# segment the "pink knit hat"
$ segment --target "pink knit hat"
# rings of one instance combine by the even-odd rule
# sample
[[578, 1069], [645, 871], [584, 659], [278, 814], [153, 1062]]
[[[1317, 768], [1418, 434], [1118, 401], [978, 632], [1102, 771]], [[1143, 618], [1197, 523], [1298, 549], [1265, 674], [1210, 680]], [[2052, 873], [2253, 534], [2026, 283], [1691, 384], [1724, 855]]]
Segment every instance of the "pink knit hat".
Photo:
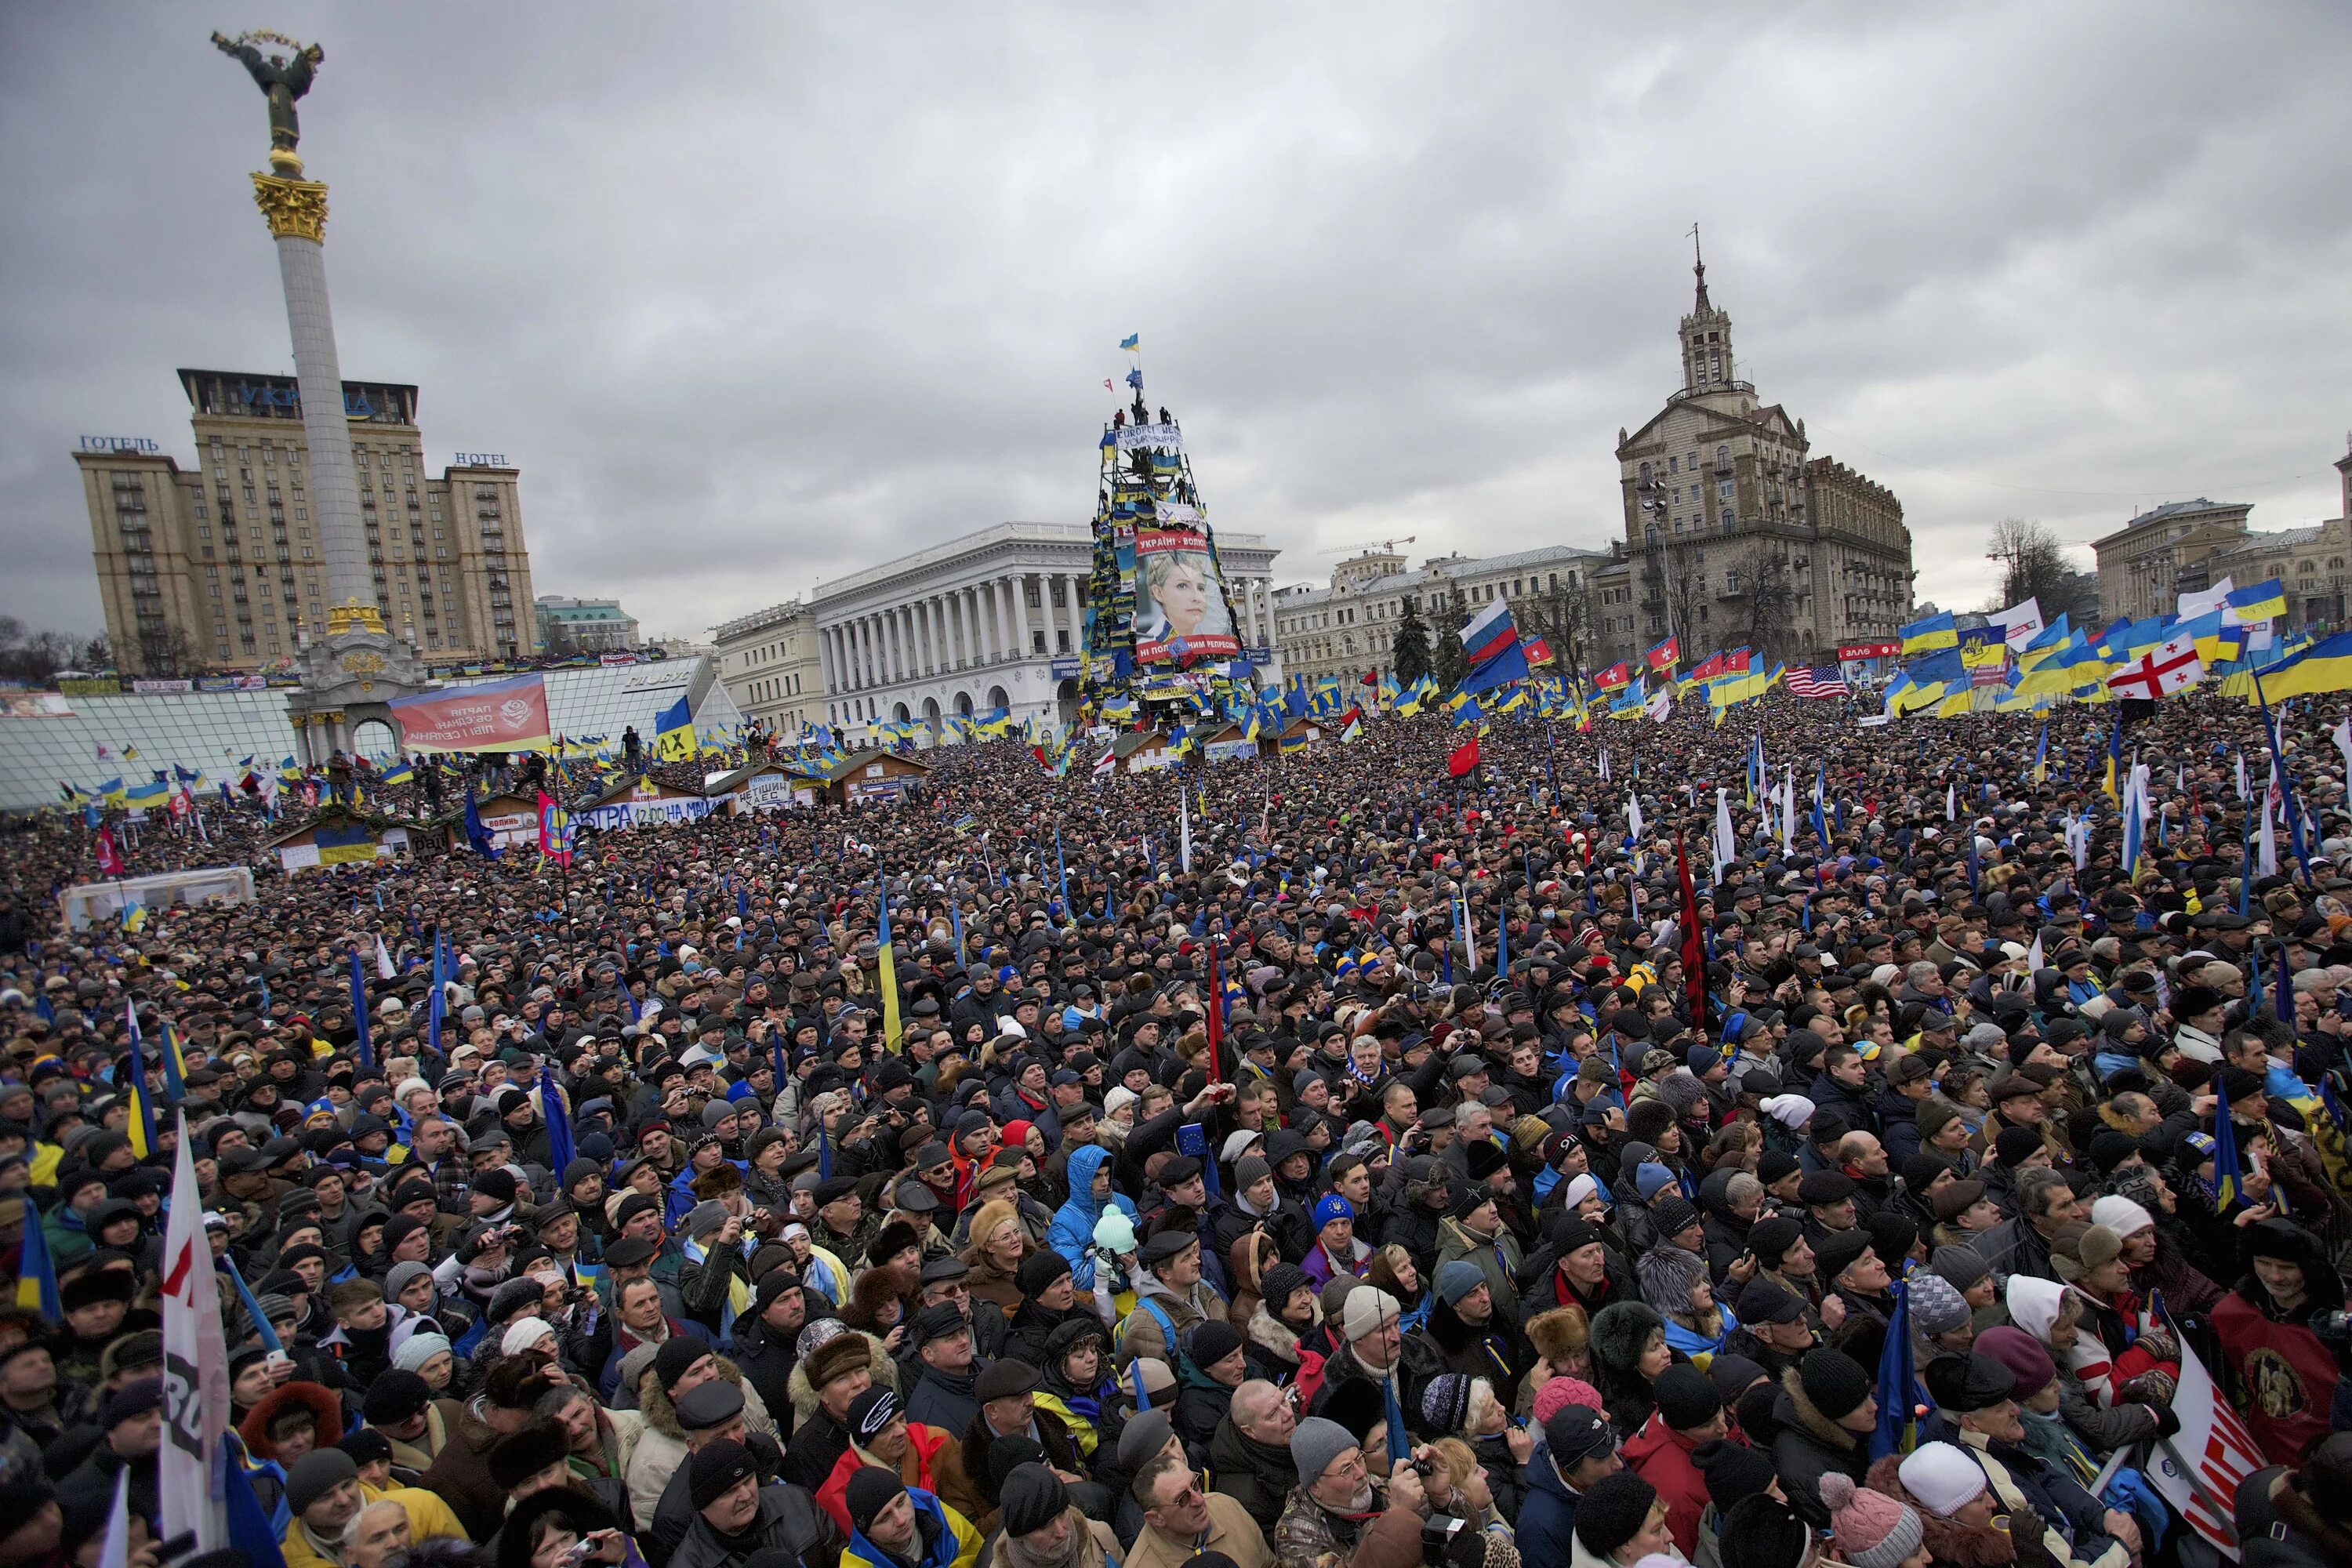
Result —
[[1853, 1568], [1897, 1568], [1918, 1550], [1923, 1541], [1923, 1525], [1915, 1510], [1885, 1494], [1858, 1487], [1848, 1475], [1833, 1470], [1823, 1476], [1818, 1490], [1831, 1512], [1831, 1522], [1840, 1556]]
[[1605, 1403], [1598, 1389], [1587, 1382], [1571, 1376], [1557, 1376], [1548, 1382], [1536, 1396], [1532, 1405], [1533, 1424], [1539, 1428], [1565, 1405], [1580, 1405], [1595, 1410], [1605, 1409]]

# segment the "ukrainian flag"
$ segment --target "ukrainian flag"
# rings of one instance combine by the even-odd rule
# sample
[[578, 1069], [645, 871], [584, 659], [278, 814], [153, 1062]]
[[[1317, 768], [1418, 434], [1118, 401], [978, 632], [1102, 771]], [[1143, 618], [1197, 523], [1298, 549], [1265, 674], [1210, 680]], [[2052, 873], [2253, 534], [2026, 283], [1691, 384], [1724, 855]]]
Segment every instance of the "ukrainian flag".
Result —
[[1128, 335], [1120, 341], [1119, 346], [1121, 350], [1131, 351], [1139, 351], [1139, 333]]
[[2352, 689], [2352, 633], [2345, 633], [2315, 643], [2298, 656], [2263, 671], [2261, 681], [2263, 694], [2271, 701], [2296, 696]]
[[895, 1052], [900, 1048], [899, 995], [888, 910], [887, 876], [877, 875], [879, 903], [879, 927], [877, 947], [877, 973], [883, 999], [885, 1047]]
[[1497, 716], [1528, 710], [1532, 704], [1532, 698], [1528, 689], [1522, 685], [1513, 687], [1493, 711]]
[[1457, 691], [1445, 699], [1445, 704], [1454, 725], [1458, 729], [1482, 721], [1483, 710], [1475, 697], [1464, 692]]
[[1956, 647], [1959, 641], [1954, 615], [1946, 611], [1906, 625], [1898, 632], [1904, 655]]
[[121, 807], [127, 805], [127, 797], [123, 781], [119, 775], [100, 783], [97, 787], [97, 792], [103, 804], [110, 806]]
[[677, 700], [658, 713], [655, 721], [656, 736], [655, 753], [656, 759], [664, 761], [685, 761], [692, 759], [696, 751], [690, 708], [686, 696], [682, 694]]
[[152, 780], [130, 785], [124, 793], [126, 804], [138, 808], [159, 808], [167, 803], [169, 793], [168, 786], [162, 781]]
[[2287, 605], [2283, 582], [2273, 580], [2240, 589], [2226, 596], [2223, 602], [2223, 619], [2229, 624], [2242, 626], [2285, 617]]
[[62, 1308], [54, 1263], [37, 1207], [27, 1196], [25, 1202], [25, 1219], [16, 1296], [16, 1306], [21, 1310], [37, 1312], [45, 1322], [54, 1325], [63, 1322]]
[[412, 783], [415, 777], [412, 763], [405, 758], [383, 772], [378, 776], [381, 786], [393, 786]]

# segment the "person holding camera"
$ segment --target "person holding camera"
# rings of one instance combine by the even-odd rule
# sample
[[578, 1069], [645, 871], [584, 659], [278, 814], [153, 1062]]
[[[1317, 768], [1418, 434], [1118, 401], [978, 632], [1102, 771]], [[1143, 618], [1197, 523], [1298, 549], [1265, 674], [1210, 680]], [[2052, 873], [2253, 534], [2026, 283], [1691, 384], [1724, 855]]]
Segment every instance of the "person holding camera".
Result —
[[1396, 1461], [1384, 1485], [1376, 1483], [1358, 1437], [1334, 1421], [1311, 1416], [1296, 1427], [1289, 1442], [1300, 1480], [1276, 1524], [1273, 1536], [1276, 1562], [1283, 1568], [1405, 1568], [1423, 1561], [1423, 1521], [1433, 1511], [1443, 1512], [1454, 1499], [1449, 1472], [1423, 1447]]

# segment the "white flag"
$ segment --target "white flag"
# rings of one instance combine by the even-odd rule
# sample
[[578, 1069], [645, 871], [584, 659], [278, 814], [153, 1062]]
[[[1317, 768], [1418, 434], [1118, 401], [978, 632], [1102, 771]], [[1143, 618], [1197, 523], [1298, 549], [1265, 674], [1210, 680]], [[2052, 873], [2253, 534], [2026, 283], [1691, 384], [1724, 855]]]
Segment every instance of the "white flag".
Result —
[[2241, 801], [2250, 801], [2252, 797], [2248, 774], [2242, 750], [2234, 752], [2236, 789]]
[[221, 1303], [193, 1154], [183, 1111], [162, 1266], [165, 1417], [159, 1459], [158, 1494], [163, 1537], [194, 1531], [199, 1552], [227, 1545], [224, 1506], [213, 1498], [210, 1479], [226, 1426], [230, 1394]]
[[128, 1530], [129, 1513], [127, 1493], [129, 1479], [129, 1466], [120, 1468], [99, 1568], [128, 1568]]
[[1612, 775], [1609, 754], [1606, 749], [1602, 748], [1598, 752], [1598, 777], [1604, 781], [1611, 779]]
[[1189, 819], [1189, 798], [1179, 785], [1180, 811], [1180, 869], [1187, 874], [1192, 870], [1192, 837]]
[[2036, 597], [2030, 596], [2026, 600], [2001, 612], [1997, 618], [2004, 629], [2004, 642], [2010, 648], [2021, 648], [2045, 629]]
[[2142, 1473], [2204, 1540], [2231, 1560], [2241, 1560], [2231, 1504], [2242, 1482], [2267, 1464], [2260, 1447], [2235, 1412], [2220, 1397], [2210, 1376], [2193, 1350], [2184, 1341], [2177, 1385], [2170, 1407], [2181, 1424], [2174, 1437], [2158, 1439]]
[[1780, 836], [1784, 857], [1793, 853], [1794, 813], [1793, 764], [1786, 764], [1784, 768], [1784, 779], [1780, 793], [1781, 812]]
[[2220, 608], [2223, 601], [2234, 589], [2233, 580], [2226, 575], [2221, 581], [2201, 593], [2181, 594], [2177, 600], [2177, 618], [2184, 621], [2198, 617]]
[[2026, 956], [2026, 972], [2029, 977], [2038, 973], [2045, 966], [2043, 943], [2041, 931], [2037, 929]]
[[2274, 826], [2273, 805], [2277, 793], [2273, 783], [2273, 787], [2266, 790], [2263, 798], [2261, 824], [2257, 840], [2257, 858], [2255, 874], [2261, 877], [2277, 876], [2278, 868]]
[[378, 934], [375, 940], [375, 963], [379, 979], [388, 981], [395, 977], [395, 970], [382, 936]]
[[1736, 860], [1738, 854], [1738, 842], [1728, 806], [1727, 789], [1718, 786], [1717, 819], [1714, 833], [1714, 880], [1720, 883], [1725, 868]]
[[2352, 720], [2340, 721], [2330, 733], [2344, 759], [2347, 765], [2347, 787], [2352, 787]]
[[1630, 836], [1638, 839], [1643, 831], [1644, 819], [1636, 795], [1630, 791], [1626, 802], [1626, 816]]
[[1948, 821], [1957, 821], [1957, 804], [1956, 781], [1948, 782], [1947, 806], [1947, 814]]

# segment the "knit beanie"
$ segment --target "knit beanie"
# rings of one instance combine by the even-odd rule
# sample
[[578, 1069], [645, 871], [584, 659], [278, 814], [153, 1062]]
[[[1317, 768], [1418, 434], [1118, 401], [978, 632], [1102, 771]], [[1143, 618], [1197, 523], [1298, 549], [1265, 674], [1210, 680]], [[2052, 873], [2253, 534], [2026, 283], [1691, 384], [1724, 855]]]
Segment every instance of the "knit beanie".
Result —
[[1639, 1194], [1645, 1202], [1662, 1190], [1675, 1184], [1675, 1178], [1671, 1170], [1662, 1164], [1652, 1163], [1639, 1165], [1634, 1172], [1634, 1184]]
[[1669, 1196], [1660, 1200], [1652, 1206], [1652, 1217], [1661, 1238], [1671, 1238], [1699, 1221], [1700, 1216], [1696, 1209], [1687, 1199], [1678, 1196]]
[[2090, 1209], [2094, 1226], [2105, 1226], [2120, 1237], [2127, 1237], [2141, 1230], [2152, 1228], [2156, 1223], [2147, 1209], [2138, 1203], [2127, 1197], [2110, 1195], [2095, 1200]]
[[1282, 1310], [1300, 1287], [1314, 1288], [1314, 1279], [1296, 1264], [1282, 1261], [1266, 1269], [1261, 1279], [1262, 1295], [1269, 1316], [1279, 1317]]
[[393, 1352], [394, 1366], [404, 1371], [417, 1372], [435, 1355], [445, 1352], [454, 1353], [452, 1343], [445, 1335], [428, 1331], [413, 1333]]
[[1061, 1278], [1072, 1272], [1070, 1264], [1059, 1252], [1047, 1248], [1035, 1253], [1022, 1262], [1016, 1272], [1016, 1282], [1022, 1295], [1033, 1299], [1040, 1296]]
[[1438, 1436], [1454, 1435], [1461, 1430], [1467, 1419], [1471, 1402], [1472, 1382], [1469, 1376], [1457, 1373], [1447, 1373], [1432, 1379], [1424, 1392], [1422, 1406], [1423, 1422], [1428, 1431]]
[[1485, 1282], [1485, 1276], [1478, 1267], [1465, 1258], [1455, 1258], [1440, 1265], [1436, 1271], [1434, 1283], [1437, 1294], [1449, 1306], [1455, 1305], [1471, 1291]]
[[1987, 1488], [1987, 1477], [1977, 1462], [1960, 1448], [1947, 1441], [1925, 1442], [1901, 1460], [1898, 1472], [1904, 1489], [1931, 1513], [1942, 1519], [1950, 1519]]
[[1290, 1453], [1301, 1484], [1311, 1486], [1344, 1451], [1360, 1447], [1359, 1438], [1334, 1421], [1320, 1417], [1310, 1417], [1298, 1423], [1289, 1439]]
[[1561, 1375], [1550, 1379], [1534, 1397], [1532, 1417], [1537, 1426], [1542, 1426], [1562, 1408], [1571, 1404], [1596, 1409], [1601, 1408], [1605, 1402], [1599, 1391], [1588, 1382], [1572, 1376]]
[[1899, 1568], [1922, 1544], [1924, 1527], [1916, 1511], [1889, 1496], [1857, 1486], [1848, 1475], [1832, 1469], [1820, 1480], [1820, 1495], [1830, 1510], [1832, 1526], [1841, 1558], [1853, 1568]]
[[2011, 1373], [2016, 1381], [2015, 1397], [2021, 1401], [2029, 1400], [2056, 1378], [2055, 1362], [2047, 1348], [2022, 1329], [2005, 1325], [1988, 1330], [1977, 1337], [1974, 1349], [1999, 1363]]
[[357, 1466], [349, 1455], [335, 1447], [314, 1448], [299, 1458], [288, 1471], [284, 1489], [288, 1506], [297, 1516], [341, 1481], [357, 1479]]
[[1019, 1466], [1007, 1477], [1001, 1489], [1001, 1521], [1003, 1536], [1010, 1541], [1053, 1525], [1070, 1507], [1066, 1486], [1048, 1466], [1032, 1463]]
[[860, 1532], [869, 1529], [880, 1513], [907, 1490], [904, 1483], [894, 1471], [872, 1466], [859, 1468], [846, 1484], [845, 1504], [854, 1527]]
[[1793, 1218], [1777, 1215], [1759, 1221], [1751, 1226], [1748, 1235], [1749, 1246], [1760, 1264], [1767, 1269], [1779, 1270], [1785, 1254], [1804, 1235], [1801, 1222]]
[[1812, 1543], [1811, 1532], [1787, 1504], [1768, 1495], [1758, 1494], [1746, 1497], [1725, 1516], [1719, 1531], [1718, 1552], [1724, 1568], [1801, 1568]]
[[656, 1353], [653, 1363], [660, 1387], [666, 1395], [673, 1394], [677, 1384], [695, 1363], [711, 1352], [708, 1342], [684, 1334], [677, 1334], [665, 1341]]
[[1853, 1357], [1839, 1350], [1824, 1347], [1807, 1352], [1799, 1365], [1800, 1384], [1806, 1397], [1825, 1416], [1834, 1422], [1858, 1408], [1874, 1393], [1874, 1379]]
[[1911, 1325], [1918, 1333], [1930, 1336], [1957, 1330], [1970, 1321], [1971, 1310], [1955, 1286], [1934, 1272], [1919, 1269], [1906, 1281]]
[[1668, 1427], [1680, 1431], [1687, 1431], [1706, 1426], [1722, 1411], [1723, 1402], [1705, 1373], [1686, 1363], [1671, 1365], [1656, 1379], [1655, 1389], [1660, 1415]]
[[[688, 1461], [688, 1496], [697, 1510], [710, 1504], [746, 1477], [757, 1474], [747, 1447], [732, 1439], [719, 1439], [697, 1451]], [[884, 1475], [889, 1473], [869, 1468], [860, 1474]]]
[[1658, 1492], [1654, 1487], [1633, 1470], [1616, 1470], [1600, 1480], [1579, 1500], [1574, 1524], [1574, 1536], [1590, 1552], [1605, 1561], [1643, 1530]]
[[1938, 1247], [1933, 1254], [1928, 1268], [1963, 1294], [1977, 1283], [1990, 1277], [1990, 1268], [1985, 1258], [1971, 1247], [1955, 1244]]
[[1709, 1499], [1720, 1513], [1726, 1513], [1748, 1497], [1764, 1492], [1777, 1476], [1771, 1456], [1744, 1443], [1718, 1437], [1698, 1446], [1691, 1454], [1691, 1462], [1701, 1472]]
[[1402, 1310], [1393, 1296], [1372, 1286], [1359, 1284], [1349, 1290], [1346, 1297], [1342, 1318], [1343, 1337], [1351, 1342], [1375, 1332], [1383, 1321], [1396, 1321]]
[[2016, 1126], [2004, 1129], [1994, 1140], [1993, 1150], [1995, 1162], [2006, 1167], [2015, 1168], [2044, 1143], [2039, 1128]]
[[1183, 1337], [1183, 1350], [1186, 1357], [1195, 1368], [1202, 1372], [1243, 1348], [1242, 1332], [1223, 1318], [1213, 1318], [1196, 1324]]

